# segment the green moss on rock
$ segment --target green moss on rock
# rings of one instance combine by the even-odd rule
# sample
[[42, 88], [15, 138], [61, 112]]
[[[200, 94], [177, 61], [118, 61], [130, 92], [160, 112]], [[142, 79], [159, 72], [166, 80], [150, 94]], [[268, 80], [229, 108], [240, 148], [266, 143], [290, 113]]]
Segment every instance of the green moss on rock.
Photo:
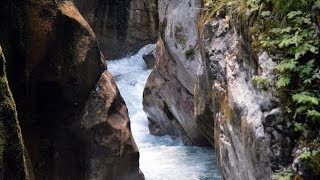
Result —
[[194, 49], [188, 49], [190, 50], [186, 50], [185, 53], [186, 58], [189, 58], [194, 55], [195, 51], [194, 53]]
[[320, 175], [320, 151], [316, 152], [313, 156], [311, 156], [310, 160], [310, 164], [311, 168], [313, 171], [313, 175], [317, 176], [318, 178]]
[[178, 43], [184, 47], [186, 46], [187, 40], [185, 34], [184, 36], [184, 32], [183, 27], [180, 27], [176, 26], [174, 32], [175, 38]]

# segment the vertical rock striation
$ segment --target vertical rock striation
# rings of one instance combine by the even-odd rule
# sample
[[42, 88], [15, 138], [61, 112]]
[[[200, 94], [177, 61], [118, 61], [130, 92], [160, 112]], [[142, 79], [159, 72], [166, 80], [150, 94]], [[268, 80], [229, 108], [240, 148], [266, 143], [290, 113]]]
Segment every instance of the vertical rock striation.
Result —
[[[278, 169], [287, 165], [292, 161], [291, 152], [293, 145], [288, 129], [290, 125], [285, 119], [282, 114], [281, 106], [274, 87], [275, 78], [273, 71], [276, 64], [267, 53], [262, 51], [259, 53], [252, 48], [251, 39], [247, 24], [236, 13], [231, 16], [235, 19], [230, 19], [230, 12], [223, 8], [214, 18], [202, 23], [200, 30], [200, 46], [202, 51], [200, 59], [201, 63], [197, 76], [195, 103], [198, 122], [205, 133], [211, 118], [210, 133], [214, 128], [214, 137], [207, 136], [214, 141], [220, 168], [224, 179], [236, 179], [240, 177], [243, 179], [271, 179], [273, 172]], [[254, 82], [254, 76], [261, 76], [269, 78], [268, 85], [262, 85]]]
[[[199, 122], [202, 128], [206, 126], [205, 122], [210, 122], [207, 118], [211, 116], [211, 131], [214, 127], [214, 142], [221, 172], [225, 179], [236, 179], [240, 177], [243, 179], [270, 179], [272, 175], [270, 157], [270, 139], [264, 128], [263, 123], [265, 114], [278, 106], [272, 102], [272, 95], [263, 90], [257, 90], [252, 84], [252, 80], [253, 76], [258, 74], [258, 69], [265, 71], [258, 63], [256, 56], [250, 48], [248, 36], [240, 30], [241, 24], [236, 25], [237, 29], [232, 29], [228, 21], [223, 17], [217, 17], [214, 21], [208, 22], [204, 26], [202, 46], [204, 52], [203, 63], [201, 69], [197, 75], [198, 79], [196, 90], [198, 93], [195, 97], [198, 110]], [[269, 58], [262, 61], [271, 61]], [[206, 113], [211, 114], [206, 117]], [[203, 103], [203, 99], [206, 99]]]
[[75, 0], [75, 2], [80, 11], [88, 21], [94, 30], [101, 47], [102, 52], [110, 59], [114, 59], [137, 51], [146, 44], [155, 42], [158, 35], [158, 23], [157, 0], [150, 0], [146, 1], [142, 0]]
[[163, 135], [167, 134], [181, 137], [184, 143], [198, 145], [211, 145], [215, 147], [223, 179], [270, 179], [274, 171], [287, 164], [292, 160], [291, 155], [292, 143], [286, 131], [288, 125], [283, 119], [279, 102], [275, 95], [272, 82], [269, 87], [262, 87], [256, 84], [252, 80], [254, 76], [264, 75], [273, 81], [272, 69], [276, 65], [266, 52], [256, 53], [251, 46], [251, 37], [244, 21], [236, 14], [229, 15], [225, 8], [220, 10], [215, 18], [209, 19], [201, 14], [201, 1], [196, 0], [188, 1], [169, 1], [163, 0], [159, 2], [160, 37], [157, 44], [157, 61], [155, 69], [151, 74], [145, 88], [143, 105], [149, 119], [150, 132], [157, 135]]
[[198, 44], [197, 19], [200, 11], [201, 1], [185, 1], [181, 0], [175, 1], [169, 1], [161, 0], [158, 5], [159, 9], [160, 30], [161, 36], [158, 41], [157, 46], [157, 58], [156, 67], [149, 77], [144, 93], [144, 98], [143, 102], [145, 112], [148, 114], [151, 133], [158, 135], [163, 135], [167, 134], [181, 137], [184, 143], [205, 146], [209, 143], [198, 127], [194, 114], [194, 103], [193, 99], [196, 73], [199, 63], [195, 57], [195, 50]]

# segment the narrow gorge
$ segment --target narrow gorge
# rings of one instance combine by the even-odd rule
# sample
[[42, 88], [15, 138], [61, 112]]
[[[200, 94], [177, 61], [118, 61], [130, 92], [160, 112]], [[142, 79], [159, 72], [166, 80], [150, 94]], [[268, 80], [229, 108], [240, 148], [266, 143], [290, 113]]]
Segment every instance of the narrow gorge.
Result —
[[1, 0], [0, 5], [0, 115], [0, 180], [206, 180], [224, 179], [261, 180], [320, 179], [320, 65], [319, 60], [320, 0], [166, 0]]
[[139, 148], [140, 154], [140, 167], [144, 174], [146, 179], [158, 180], [167, 179], [220, 179], [218, 168], [216, 164], [212, 149], [193, 146], [186, 146], [177, 138], [172, 138], [169, 136], [162, 136], [160, 137], [154, 136], [149, 133], [147, 117], [143, 111], [142, 102], [142, 97], [144, 86], [151, 71], [147, 67], [143, 59], [143, 54], [151, 52], [155, 49], [155, 45], [148, 45], [141, 49], [136, 55], [122, 59], [108, 62], [108, 68], [114, 77], [122, 95], [123, 95], [129, 110], [129, 114], [131, 121], [131, 128], [136, 142]]

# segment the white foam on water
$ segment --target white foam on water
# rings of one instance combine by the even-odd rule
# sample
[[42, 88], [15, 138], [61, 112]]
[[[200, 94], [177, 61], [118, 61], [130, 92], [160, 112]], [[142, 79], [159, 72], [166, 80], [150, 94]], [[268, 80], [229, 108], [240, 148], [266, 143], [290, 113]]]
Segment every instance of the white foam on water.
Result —
[[184, 146], [178, 138], [174, 140], [167, 136], [160, 137], [154, 136], [149, 133], [147, 117], [143, 110], [142, 101], [143, 90], [151, 70], [148, 70], [146, 65], [142, 57], [144, 53], [155, 49], [155, 44], [151, 44], [144, 47], [135, 55], [118, 60], [108, 61], [108, 69], [113, 75], [120, 92], [124, 99], [128, 108], [131, 122], [131, 129], [135, 140], [138, 146], [140, 153], [140, 168], [145, 176], [146, 180], [210, 180], [221, 179], [218, 169], [213, 149], [190, 146]]

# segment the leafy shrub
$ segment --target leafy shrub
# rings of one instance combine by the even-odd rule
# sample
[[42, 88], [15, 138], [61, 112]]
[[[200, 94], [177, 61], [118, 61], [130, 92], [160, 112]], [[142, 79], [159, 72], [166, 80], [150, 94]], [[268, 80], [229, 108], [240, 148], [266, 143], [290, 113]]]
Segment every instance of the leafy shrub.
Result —
[[253, 76], [252, 81], [255, 86], [260, 87], [265, 90], [269, 88], [268, 87], [270, 86], [270, 79], [266, 76]]
[[284, 90], [286, 93], [291, 94], [294, 104], [295, 113], [302, 115], [305, 118], [311, 119], [320, 123], [320, 109], [319, 105], [320, 99], [319, 83], [320, 77], [319, 62], [315, 61], [319, 57], [318, 52], [319, 40], [316, 36], [313, 26], [310, 11], [303, 12], [301, 11], [290, 11], [284, 19], [286, 23], [283, 27], [278, 27], [272, 28], [269, 32], [269, 34], [263, 42], [263, 46], [269, 49], [275, 53], [277, 51], [282, 54], [283, 59], [276, 69], [278, 73], [278, 80], [276, 84], [278, 88]]
[[[238, 18], [244, 26], [249, 26], [248, 30], [250, 34], [252, 47], [257, 51], [263, 50], [267, 50], [269, 53], [278, 64], [274, 71], [277, 78], [276, 85], [283, 109], [286, 110], [286, 119], [292, 121], [292, 130], [295, 140], [299, 139], [307, 146], [319, 145], [319, 142], [314, 143], [313, 140], [319, 138], [320, 128], [320, 76], [319, 31], [320, 17], [320, 0], [204, 0], [207, 11], [207, 16], [212, 18], [222, 9], [226, 8], [231, 20]], [[270, 85], [267, 77], [261, 76], [254, 76], [251, 81], [255, 86], [259, 86], [265, 89]], [[300, 158], [310, 159], [312, 166], [320, 169], [320, 152], [315, 155], [306, 153]], [[276, 173], [277, 179], [293, 179], [293, 173], [290, 169]]]
[[273, 175], [272, 179], [277, 180], [289, 180], [293, 179], [294, 174], [293, 173], [291, 169], [283, 169], [285, 170], [278, 171]]

